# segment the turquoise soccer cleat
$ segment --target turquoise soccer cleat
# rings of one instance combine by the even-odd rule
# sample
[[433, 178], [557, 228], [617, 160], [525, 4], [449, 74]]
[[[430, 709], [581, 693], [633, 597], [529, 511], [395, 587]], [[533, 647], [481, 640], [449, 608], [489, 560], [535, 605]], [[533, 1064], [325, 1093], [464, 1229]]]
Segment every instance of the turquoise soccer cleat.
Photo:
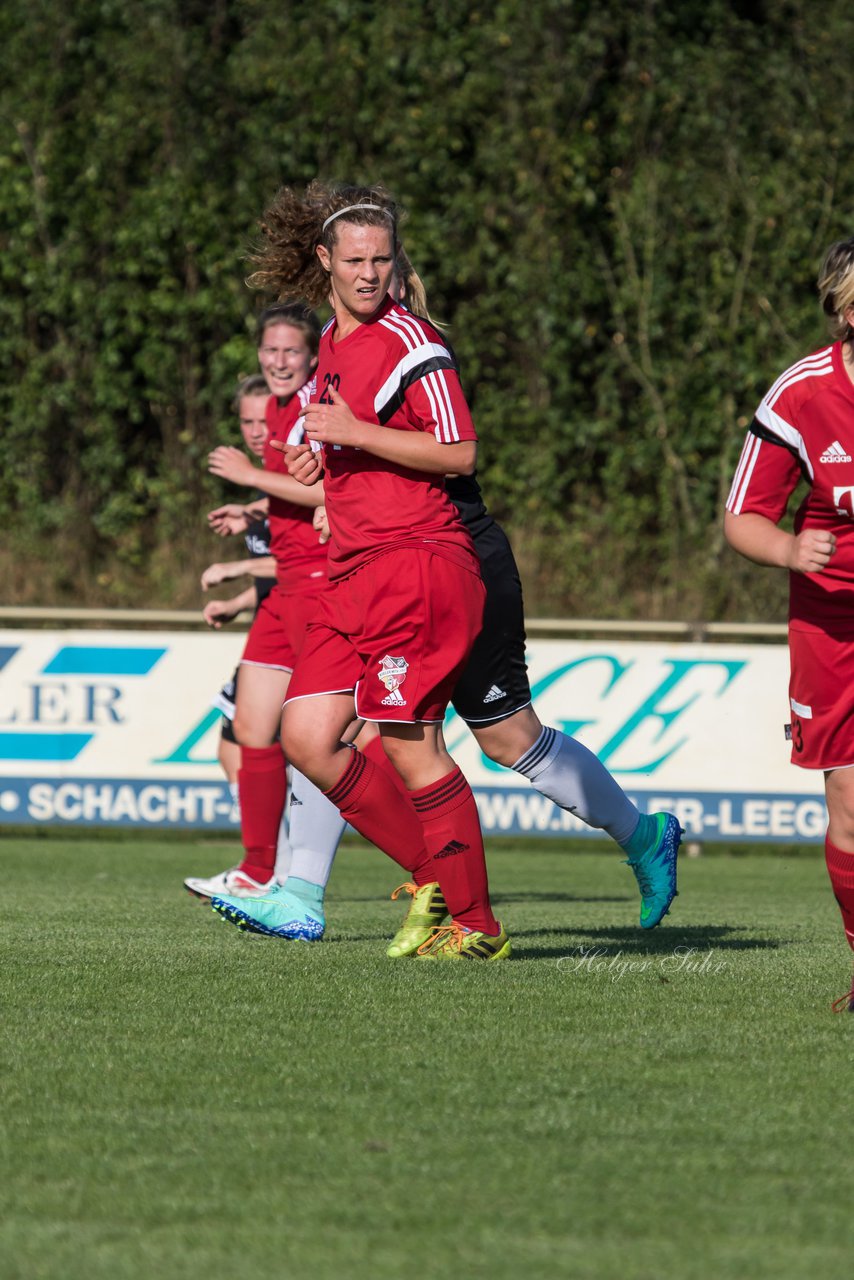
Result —
[[241, 930], [289, 940], [318, 941], [322, 939], [325, 927], [325, 920], [322, 907], [310, 907], [297, 896], [288, 892], [286, 887], [276, 885], [261, 897], [245, 898], [214, 896], [211, 900], [211, 906], [221, 917]]
[[668, 912], [671, 904], [677, 893], [677, 855], [683, 832], [675, 816], [666, 812], [653, 815], [658, 827], [657, 840], [642, 856], [626, 859], [636, 878], [641, 894], [640, 926], [645, 929], [651, 929], [657, 926]]

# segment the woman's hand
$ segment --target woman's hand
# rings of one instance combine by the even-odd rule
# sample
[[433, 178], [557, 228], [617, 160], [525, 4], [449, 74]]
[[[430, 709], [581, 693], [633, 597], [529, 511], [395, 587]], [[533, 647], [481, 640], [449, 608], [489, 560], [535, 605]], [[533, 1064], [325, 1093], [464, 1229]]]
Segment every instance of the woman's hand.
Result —
[[835, 552], [836, 546], [836, 536], [826, 530], [806, 529], [792, 539], [788, 561], [788, 566], [792, 571], [804, 573], [816, 573], [824, 569]]
[[233, 620], [242, 609], [234, 608], [232, 601], [211, 601], [206, 604], [203, 610], [203, 617], [208, 626], [214, 629], [221, 629], [222, 625]]
[[320, 534], [319, 541], [322, 546], [329, 541], [331, 534], [325, 506], [319, 506], [314, 510], [313, 521], [313, 528]]
[[231, 578], [233, 575], [230, 571], [230, 566], [222, 563], [214, 563], [206, 568], [201, 577], [201, 586], [203, 590], [207, 590]]
[[323, 468], [320, 453], [313, 451], [310, 445], [306, 443], [295, 445], [286, 445], [283, 451], [289, 475], [303, 484], [309, 486], [318, 482], [322, 476]]
[[244, 506], [237, 504], [227, 504], [208, 513], [207, 518], [211, 531], [223, 537], [244, 533], [248, 528], [251, 521], [250, 513]]
[[360, 447], [361, 433], [361, 424], [339, 393], [330, 385], [324, 394], [329, 398], [327, 402], [311, 402], [304, 408], [306, 438], [325, 444], [348, 445], [352, 447]]
[[232, 483], [250, 488], [254, 483], [257, 469], [245, 454], [238, 448], [231, 446], [219, 446], [208, 456], [208, 470], [213, 474]]

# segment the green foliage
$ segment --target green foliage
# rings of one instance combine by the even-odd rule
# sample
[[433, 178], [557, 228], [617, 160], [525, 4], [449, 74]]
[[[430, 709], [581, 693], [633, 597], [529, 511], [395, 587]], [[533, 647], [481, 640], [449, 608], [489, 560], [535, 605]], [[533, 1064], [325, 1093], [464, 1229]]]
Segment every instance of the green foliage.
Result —
[[848, 6], [830, 0], [819, 22], [803, 0], [769, 4], [716, 0], [632, 7], [547, 0], [493, 4], [291, 0], [285, 7], [248, 0], [76, 0], [8, 0], [0, 12], [6, 78], [0, 86], [0, 408], [5, 429], [0, 504], [16, 564], [50, 558], [30, 586], [42, 599], [188, 601], [197, 565], [209, 557], [200, 514], [224, 493], [204, 475], [206, 451], [234, 433], [229, 404], [236, 378], [253, 369], [252, 318], [263, 302], [243, 285], [255, 223], [277, 186], [319, 177], [385, 181], [409, 208], [405, 240], [459, 356], [482, 439], [482, 479], [488, 501], [521, 546], [531, 609], [735, 615], [781, 608], [782, 584], [751, 596], [722, 541], [719, 514], [745, 426], [762, 391], [789, 361], [825, 340], [813, 292], [817, 265], [828, 242], [849, 232], [854, 176], [843, 162], [843, 126], [853, 97], [847, 61], [854, 25]]

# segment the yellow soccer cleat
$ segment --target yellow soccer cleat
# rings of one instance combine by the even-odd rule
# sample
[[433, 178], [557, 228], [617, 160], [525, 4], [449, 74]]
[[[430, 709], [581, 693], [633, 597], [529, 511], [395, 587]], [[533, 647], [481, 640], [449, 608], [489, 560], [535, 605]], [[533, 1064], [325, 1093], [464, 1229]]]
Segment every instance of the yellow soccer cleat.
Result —
[[513, 950], [503, 925], [498, 935], [494, 936], [480, 931], [473, 931], [453, 922], [451, 925], [439, 928], [418, 950], [418, 959], [439, 960], [480, 960], [493, 961], [507, 959]]
[[419, 887], [413, 882], [406, 882], [396, 888], [391, 895], [392, 900], [397, 900], [400, 893], [404, 891], [411, 895], [412, 900], [401, 927], [389, 945], [387, 955], [393, 959], [413, 955], [444, 921], [447, 915], [447, 908], [443, 894], [437, 882], [432, 882]]

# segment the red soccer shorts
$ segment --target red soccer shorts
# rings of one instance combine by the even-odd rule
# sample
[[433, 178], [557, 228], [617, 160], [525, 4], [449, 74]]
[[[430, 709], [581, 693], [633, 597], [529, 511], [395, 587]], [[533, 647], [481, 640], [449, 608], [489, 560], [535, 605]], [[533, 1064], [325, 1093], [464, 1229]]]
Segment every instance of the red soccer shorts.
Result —
[[791, 713], [792, 763], [804, 768], [825, 770], [854, 765], [854, 636], [842, 639], [819, 631], [789, 628], [789, 642], [791, 669], [789, 688]]
[[379, 556], [351, 575], [330, 585], [309, 628], [285, 701], [354, 690], [357, 715], [371, 721], [396, 722], [441, 721], [456, 682], [481, 627], [485, 590], [478, 574], [426, 549], [405, 548]]
[[320, 593], [312, 594], [285, 594], [277, 584], [264, 599], [254, 619], [247, 637], [241, 663], [292, 671], [303, 645], [308, 623], [316, 613]]

